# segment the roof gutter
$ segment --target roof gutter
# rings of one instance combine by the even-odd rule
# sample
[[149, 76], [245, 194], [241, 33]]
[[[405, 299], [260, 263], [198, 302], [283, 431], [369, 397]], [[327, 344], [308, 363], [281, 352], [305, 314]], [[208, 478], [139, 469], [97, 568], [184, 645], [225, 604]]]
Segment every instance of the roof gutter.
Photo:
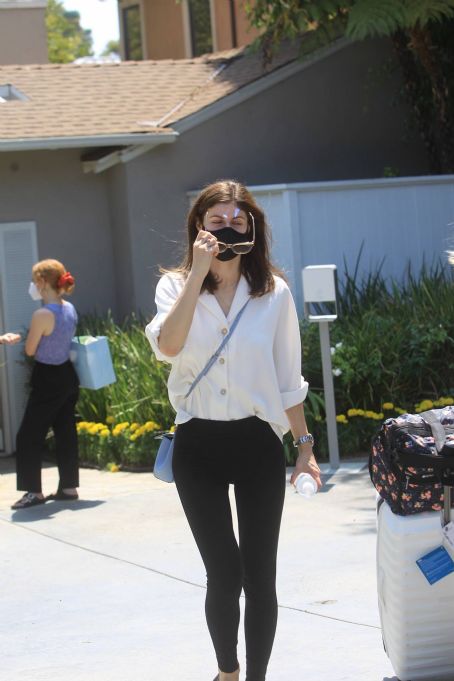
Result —
[[0, 139], [0, 152], [17, 151], [48, 150], [75, 148], [102, 147], [123, 146], [132, 146], [145, 145], [151, 148], [162, 144], [175, 142], [180, 133], [173, 131], [167, 133], [136, 133], [113, 135], [62, 137], [30, 138]]
[[159, 141], [154, 144], [140, 145], [126, 147], [123, 149], [114, 151], [94, 161], [82, 161], [83, 173], [91, 173], [98, 174], [120, 163], [127, 163], [135, 158], [136, 158], [159, 146]]

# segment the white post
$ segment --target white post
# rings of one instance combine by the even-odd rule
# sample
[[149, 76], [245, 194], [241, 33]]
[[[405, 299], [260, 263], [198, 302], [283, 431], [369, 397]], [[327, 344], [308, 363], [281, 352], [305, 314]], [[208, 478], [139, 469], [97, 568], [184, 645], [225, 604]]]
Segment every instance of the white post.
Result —
[[318, 321], [320, 338], [325, 402], [327, 432], [330, 464], [332, 468], [338, 468], [340, 460], [339, 455], [335, 401], [330, 345], [329, 321]]

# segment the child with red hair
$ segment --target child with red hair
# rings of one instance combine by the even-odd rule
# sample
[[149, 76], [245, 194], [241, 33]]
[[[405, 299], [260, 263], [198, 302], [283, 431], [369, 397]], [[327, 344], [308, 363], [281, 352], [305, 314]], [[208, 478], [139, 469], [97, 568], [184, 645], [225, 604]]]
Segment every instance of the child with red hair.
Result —
[[[78, 448], [75, 418], [75, 408], [79, 391], [79, 380], [69, 357], [71, 341], [75, 333], [77, 322], [77, 316], [74, 306], [62, 298], [74, 290], [74, 278], [58, 260], [47, 259], [33, 265], [29, 294], [35, 300], [43, 300], [43, 306], [34, 312], [25, 344], [25, 353], [35, 359], [31, 379], [31, 391], [22, 422], [17, 435], [16, 447], [17, 489], [26, 492], [11, 508], [24, 509], [44, 503], [48, 500], [78, 500]], [[41, 457], [49, 427], [53, 428], [56, 444], [56, 456], [60, 479], [57, 492], [47, 497], [43, 496], [41, 480]]]

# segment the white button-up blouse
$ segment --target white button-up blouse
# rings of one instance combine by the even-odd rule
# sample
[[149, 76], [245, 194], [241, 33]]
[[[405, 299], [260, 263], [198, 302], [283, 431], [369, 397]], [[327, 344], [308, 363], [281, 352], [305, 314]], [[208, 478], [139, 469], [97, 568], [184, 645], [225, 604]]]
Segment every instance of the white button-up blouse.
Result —
[[205, 291], [200, 294], [186, 341], [181, 351], [174, 357], [167, 356], [159, 349], [159, 337], [162, 324], [184, 287], [184, 279], [180, 274], [168, 273], [161, 277], [156, 290], [157, 314], [147, 326], [145, 332], [157, 359], [171, 363], [171, 369], [168, 382], [169, 399], [176, 412], [175, 424], [182, 424], [194, 417], [213, 420], [235, 420], [255, 415], [269, 423], [280, 439], [290, 429], [285, 410], [302, 402], [306, 397], [308, 384], [301, 375], [301, 345], [298, 319], [291, 292], [283, 279], [275, 276], [275, 290], [260, 297], [251, 298], [232, 336], [208, 374], [201, 379], [189, 397], [184, 398], [191, 385], [221, 343], [236, 315], [249, 297], [249, 288], [245, 277], [241, 276], [229, 313], [226, 317], [214, 295]]

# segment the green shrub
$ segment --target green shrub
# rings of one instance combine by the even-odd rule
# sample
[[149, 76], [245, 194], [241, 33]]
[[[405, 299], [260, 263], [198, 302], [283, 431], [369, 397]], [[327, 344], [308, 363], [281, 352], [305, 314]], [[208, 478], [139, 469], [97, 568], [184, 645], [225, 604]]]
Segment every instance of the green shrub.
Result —
[[[330, 326], [335, 388], [340, 452], [343, 457], [369, 451], [370, 440], [383, 418], [416, 409], [419, 401], [425, 398], [440, 407], [440, 397], [447, 403], [454, 403], [454, 330], [453, 277], [440, 264], [428, 269], [424, 267], [416, 278], [409, 267], [402, 283], [384, 279], [380, 269], [359, 282], [356, 269], [353, 274], [346, 272], [339, 295], [339, 319]], [[154, 421], [156, 432], [167, 429], [173, 424], [174, 412], [168, 401], [166, 385], [169, 367], [156, 361], [144, 333], [145, 320], [134, 315], [118, 326], [109, 315], [106, 320], [86, 315], [79, 323], [79, 334], [104, 335], [108, 337], [117, 376], [117, 383], [97, 391], [82, 389], [77, 409], [80, 421], [104, 423], [104, 437], [80, 433], [82, 457], [86, 463], [126, 465], [151, 465], [159, 442], [151, 432], [135, 440], [128, 429], [117, 439], [111, 433], [121, 422], [145, 424]], [[311, 387], [304, 407], [309, 428], [316, 438], [318, 455], [321, 460], [328, 454], [318, 325], [302, 320], [301, 325], [303, 373]], [[284, 441], [288, 463], [293, 463], [296, 454], [288, 434]]]

